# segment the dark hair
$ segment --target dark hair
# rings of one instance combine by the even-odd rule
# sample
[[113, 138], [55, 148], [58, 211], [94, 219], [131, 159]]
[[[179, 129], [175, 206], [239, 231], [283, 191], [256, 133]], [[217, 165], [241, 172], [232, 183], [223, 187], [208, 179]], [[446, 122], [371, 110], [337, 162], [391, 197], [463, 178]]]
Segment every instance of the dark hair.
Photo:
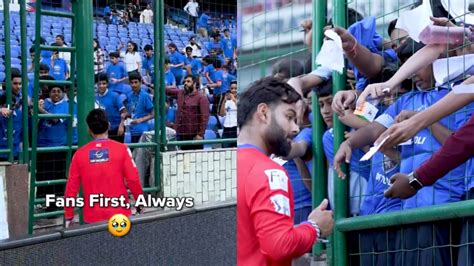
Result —
[[64, 36], [62, 34], [58, 34], [58, 36], [57, 34], [55, 38], [60, 38], [64, 43]]
[[[137, 52], [138, 50], [138, 46], [135, 42], [131, 41], [129, 41], [128, 44], [131, 44], [133, 47], [133, 52]], [[128, 54], [128, 51], [127, 52]]]
[[293, 87], [277, 78], [270, 77], [266, 77], [251, 84], [245, 92], [241, 94], [238, 104], [238, 116], [237, 118], [239, 127], [244, 126], [251, 118], [256, 111], [258, 105], [262, 103], [269, 105], [278, 104], [282, 102], [289, 104], [295, 103], [301, 99], [300, 95]]
[[213, 38], [220, 37], [220, 33], [219, 32], [215, 32], [209, 37]]
[[100, 109], [92, 109], [87, 116], [86, 121], [89, 128], [92, 132], [94, 134], [102, 134], [106, 132], [107, 132], [109, 125], [107, 114], [104, 110]]
[[168, 47], [171, 47], [175, 49], [176, 51], [177, 49], [177, 48], [176, 44], [172, 43], [170, 43], [169, 42]]
[[216, 57], [215, 56], [212, 63], [215, 68], [220, 68], [222, 67], [222, 63], [221, 60], [220, 60]]
[[321, 97], [325, 97], [329, 96], [333, 94], [332, 88], [333, 86], [332, 79], [327, 79], [329, 80], [326, 80], [314, 89], [318, 98]]
[[97, 76], [97, 82], [106, 81], [108, 84], [108, 79], [107, 74], [103, 73], [99, 73]]
[[192, 47], [188, 46], [185, 48], [186, 52], [188, 51], [192, 51], [194, 49]]
[[153, 49], [152, 45], [148, 44], [144, 46], [144, 51], [148, 51], [153, 50]]
[[40, 71], [50, 71], [50, 67], [46, 64], [41, 63], [40, 66]]
[[229, 28], [228, 30], [227, 28], [222, 31], [224, 32], [229, 32]]
[[395, 19], [393, 20], [389, 23], [388, 30], [387, 30], [389, 37], [393, 31], [394, 30], [398, 19]]
[[166, 65], [171, 63], [169, 59], [167, 57], [164, 61], [165, 66]]
[[[347, 28], [356, 22], [364, 19], [364, 16], [353, 8], [348, 8], [347, 11]], [[333, 25], [333, 21], [331, 17], [328, 22], [329, 25]]]
[[11, 68], [11, 80], [13, 80], [15, 78], [21, 78], [21, 71], [17, 68]]
[[94, 42], [98, 45], [96, 46], [98, 47], [94, 48], [94, 51], [96, 51], [100, 48], [100, 44], [97, 38], [94, 38], [93, 41]]
[[[55, 85], [48, 85], [47, 88], [47, 93], [49, 94], [53, 88], [60, 88], [64, 93], [65, 89], [63, 86]], [[44, 75], [46, 76], [41, 76], [40, 80], [56, 80], [55, 78], [49, 75]]]
[[236, 80], [232, 80], [230, 83], [230, 85], [235, 84], [237, 84], [237, 81]]
[[130, 81], [134, 80], [138, 80], [141, 81], [141, 77], [139, 73], [135, 72], [132, 72], [128, 74], [129, 80]]
[[115, 51], [114, 52], [110, 52], [109, 55], [110, 58], [114, 57], [115, 58], [120, 58], [120, 53]]
[[189, 74], [185, 76], [183, 80], [184, 82], [184, 79], [189, 78], [191, 78], [193, 82], [193, 84], [195, 84], [196, 86], [197, 80], [196, 76]]
[[34, 45], [29, 48], [29, 53], [34, 53], [35, 52], [35, 48]]
[[297, 60], [289, 58], [285, 58], [278, 61], [273, 65], [272, 70], [272, 74], [275, 75], [279, 73], [282, 78], [287, 79], [303, 74], [303, 65]]
[[397, 49], [397, 55], [399, 59], [403, 62], [404, 62], [415, 53], [425, 46], [424, 44], [416, 42], [412, 39], [408, 37], [404, 43]]

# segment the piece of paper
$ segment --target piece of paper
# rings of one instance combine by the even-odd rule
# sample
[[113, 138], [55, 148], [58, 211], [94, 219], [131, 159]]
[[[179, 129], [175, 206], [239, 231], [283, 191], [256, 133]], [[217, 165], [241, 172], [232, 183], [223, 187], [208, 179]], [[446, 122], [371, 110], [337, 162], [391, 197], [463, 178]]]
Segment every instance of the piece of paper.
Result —
[[455, 94], [474, 93], [474, 84], [467, 84], [469, 85], [459, 84], [461, 85], [454, 86], [453, 89], [452, 89]]
[[378, 112], [378, 108], [366, 101], [367, 102], [364, 102], [361, 108], [357, 108], [354, 112], [354, 114], [360, 116], [364, 117], [367, 121], [372, 122], [373, 122]]
[[472, 3], [472, 0], [441, 0], [442, 5], [447, 12], [459, 23], [462, 22], [465, 24], [469, 24], [473, 25], [474, 23], [474, 14], [473, 12], [469, 12], [469, 2]]
[[386, 141], [387, 140], [389, 139], [390, 135], [389, 135], [383, 139], [380, 143], [370, 148], [370, 150], [359, 160], [362, 161], [366, 161], [372, 158], [373, 156], [380, 148]]
[[411, 139], [408, 140], [402, 143], [398, 144], [399, 146], [412, 145], [413, 144], [413, 140]]
[[342, 74], [344, 67], [344, 56], [342, 46], [342, 41], [338, 34], [332, 30], [328, 30], [324, 33], [329, 39], [324, 40], [323, 44], [320, 51], [317, 56], [316, 60], [317, 64], [319, 64], [324, 67], [337, 71]]
[[436, 81], [436, 85], [438, 86], [447, 82], [461, 75], [465, 75], [474, 74], [474, 54], [468, 54], [464, 55], [446, 58], [438, 59], [433, 62], [433, 73]]
[[277, 157], [272, 154], [271, 159], [275, 162], [279, 164], [281, 166], [282, 166], [288, 161], [281, 158], [282, 157]]
[[432, 15], [432, 11], [431, 6], [428, 0], [424, 0], [423, 4], [414, 9], [401, 13], [397, 21], [395, 28], [402, 29], [408, 32], [409, 36], [416, 42], [420, 42], [419, 36], [422, 31], [429, 25], [434, 23], [429, 19]]

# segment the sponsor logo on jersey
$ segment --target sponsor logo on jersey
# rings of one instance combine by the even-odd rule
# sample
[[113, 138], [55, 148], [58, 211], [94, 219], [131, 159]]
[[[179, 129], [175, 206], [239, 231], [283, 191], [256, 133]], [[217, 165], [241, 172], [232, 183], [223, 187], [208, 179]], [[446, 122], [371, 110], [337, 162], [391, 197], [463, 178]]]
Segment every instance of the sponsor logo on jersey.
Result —
[[267, 175], [269, 183], [270, 190], [278, 190], [280, 189], [285, 191], [288, 192], [288, 178], [286, 174], [283, 170], [277, 169], [270, 169], [265, 171], [266, 176]]
[[99, 163], [108, 162], [109, 160], [109, 149], [105, 148], [106, 149], [98, 149], [90, 150], [89, 153], [89, 157], [90, 163]]
[[275, 212], [291, 217], [290, 208], [290, 203], [289, 198], [284, 195], [280, 194], [276, 194], [278, 195], [275, 195], [270, 198], [271, 202], [275, 209]]

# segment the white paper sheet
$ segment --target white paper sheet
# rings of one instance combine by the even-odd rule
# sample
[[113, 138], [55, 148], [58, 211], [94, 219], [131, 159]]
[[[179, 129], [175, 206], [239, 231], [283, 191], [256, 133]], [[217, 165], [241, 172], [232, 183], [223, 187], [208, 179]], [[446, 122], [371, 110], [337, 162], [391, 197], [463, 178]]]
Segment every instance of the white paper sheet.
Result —
[[361, 161], [366, 161], [372, 158], [373, 156], [388, 139], [389, 139], [390, 135], [389, 135], [383, 139], [380, 143], [375, 145], [376, 146], [371, 147], [369, 151], [359, 160]]
[[433, 62], [433, 73], [436, 81], [436, 85], [438, 86], [447, 82], [465, 73], [467, 75], [474, 74], [474, 54], [469, 54], [465, 55], [457, 56], [446, 58], [438, 59]]
[[474, 24], [474, 13], [468, 11], [469, 4], [472, 4], [472, 0], [441, 0], [441, 2], [445, 10], [458, 22], [463, 22], [466, 24]]
[[461, 84], [453, 87], [453, 92], [456, 94], [473, 93], [474, 93], [474, 84], [465, 85]]
[[397, 21], [395, 28], [402, 29], [408, 32], [409, 36], [416, 42], [420, 42], [419, 36], [422, 31], [429, 25], [434, 23], [429, 19], [432, 14], [431, 6], [428, 0], [424, 0], [423, 4], [412, 10], [406, 11], [400, 14], [400, 16]]
[[317, 56], [316, 61], [320, 65], [331, 69], [337, 71], [342, 74], [344, 67], [344, 56], [342, 46], [342, 41], [339, 35], [332, 30], [326, 30], [325, 35], [331, 40], [324, 40], [323, 44], [320, 51]]

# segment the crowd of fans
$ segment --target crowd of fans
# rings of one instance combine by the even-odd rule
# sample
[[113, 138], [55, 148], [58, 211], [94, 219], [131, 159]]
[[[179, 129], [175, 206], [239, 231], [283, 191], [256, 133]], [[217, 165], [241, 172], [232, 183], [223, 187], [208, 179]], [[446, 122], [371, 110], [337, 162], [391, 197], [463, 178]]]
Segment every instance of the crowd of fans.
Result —
[[[385, 40], [375, 30], [375, 17], [364, 17], [356, 11], [348, 9], [348, 29], [333, 26], [331, 21], [324, 30], [332, 29], [341, 39], [345, 57], [348, 61], [346, 88], [333, 95], [332, 69], [321, 66], [305, 76], [303, 64], [296, 60], [283, 59], [274, 65], [273, 76], [286, 80], [304, 97], [306, 102], [311, 102], [311, 90], [315, 92], [323, 120], [327, 128], [321, 139], [328, 164], [328, 194], [331, 207], [334, 210], [334, 178], [349, 178], [349, 211], [352, 216], [376, 214], [461, 201], [473, 196], [472, 159], [460, 162], [433, 184], [426, 183], [403, 194], [384, 193], [390, 186], [390, 178], [397, 173], [404, 173], [413, 186], [413, 172], [418, 168], [446, 143], [451, 134], [459, 129], [470, 119], [473, 109], [472, 103], [434, 123], [424, 123], [426, 127], [410, 134], [411, 139], [403, 143], [395, 143], [378, 151], [370, 160], [360, 161], [371, 146], [381, 142], [390, 133], [384, 133], [391, 127], [408, 120], [432, 106], [449, 94], [452, 87], [461, 84], [473, 84], [474, 62], [471, 57], [474, 52], [474, 46], [468, 34], [458, 42], [427, 44], [414, 41], [405, 30], [397, 28], [397, 20], [391, 21], [387, 32], [391, 40]], [[355, 235], [349, 252], [363, 255], [353, 256], [355, 265], [402, 265], [404, 261], [427, 265], [439, 264], [446, 265], [471, 265], [473, 260], [472, 242], [474, 234], [468, 222], [464, 223], [462, 229], [452, 230], [451, 224], [434, 222], [403, 227], [399, 230], [376, 230]], [[299, 134], [293, 139], [291, 152], [284, 160], [284, 165], [290, 177], [294, 193], [295, 224], [305, 221], [311, 211], [311, 163], [313, 142], [311, 124], [312, 116], [310, 103], [302, 106], [298, 120], [302, 127]], [[433, 10], [432, 24], [445, 27], [465, 27], [468, 33], [474, 30], [462, 16], [455, 19], [446, 18], [447, 11], [437, 5]], [[347, 128], [344, 139], [338, 150], [334, 150], [333, 113]], [[312, 23], [308, 20], [301, 23], [305, 33], [305, 43], [311, 48]], [[448, 74], [443, 74], [439, 68], [433, 67], [435, 60], [452, 60]], [[379, 110], [373, 122], [363, 115], [369, 103]], [[340, 169], [342, 163], [348, 163], [347, 174]], [[399, 198], [407, 193], [412, 197]], [[339, 176], [333, 176], [335, 168]], [[447, 65], [447, 61], [438, 61], [442, 64]], [[455, 245], [461, 245], [458, 251]]]
[[[98, 38], [94, 39], [95, 107], [106, 111], [110, 122], [109, 137], [120, 142], [136, 143], [140, 141], [151, 141], [150, 135], [154, 134], [155, 124], [154, 84], [158, 74], [163, 70], [165, 77], [166, 97], [166, 119], [168, 140], [197, 140], [223, 138], [237, 138], [236, 106], [237, 96], [236, 70], [237, 64], [236, 41], [227, 28], [221, 28], [221, 31], [213, 31], [211, 43], [207, 37], [184, 30], [189, 42], [182, 50], [171, 40], [165, 40], [165, 69], [156, 69], [154, 64], [155, 56], [152, 44], [148, 43], [137, 44], [133, 40], [122, 42], [113, 49], [101, 45]], [[14, 159], [18, 161], [24, 134], [28, 134], [31, 142], [32, 132], [32, 104], [34, 93], [34, 57], [40, 56], [40, 79], [64, 81], [71, 79], [71, 54], [67, 52], [42, 51], [40, 55], [36, 55], [33, 45], [29, 50], [28, 75], [29, 79], [28, 92], [30, 110], [22, 110], [21, 74], [19, 69], [13, 67], [11, 77], [13, 89], [13, 103], [7, 103], [5, 90], [1, 91], [0, 104], [2, 108], [0, 118], [0, 149], [8, 149], [8, 117], [13, 116]], [[72, 144], [77, 145], [77, 110], [75, 98], [69, 98], [69, 86], [44, 85], [38, 89], [39, 114], [69, 114], [69, 101], [73, 102]], [[39, 147], [52, 147], [65, 146], [69, 143], [67, 136], [69, 119], [39, 119], [37, 141]], [[38, 153], [37, 181], [63, 179], [66, 175], [66, 152], [54, 152], [52, 153]], [[149, 5], [138, 17], [133, 11], [127, 13], [129, 21], [136, 21], [136, 25], [145, 25], [152, 22], [152, 18], [144, 13], [151, 10]], [[41, 198], [51, 193], [61, 196], [64, 190], [62, 185], [37, 188], [37, 197]], [[183, 145], [180, 149], [197, 149], [219, 147], [235, 147], [235, 143], [218, 145]], [[29, 112], [29, 132], [23, 132], [22, 111]], [[58, 34], [52, 46], [69, 46], [62, 34]], [[149, 163], [146, 170], [140, 171], [143, 185], [154, 185], [143, 180], [143, 171], [149, 172]], [[2, 153], [0, 160], [8, 160], [8, 153]], [[133, 154], [138, 158], [138, 149]], [[208, 30], [216, 30], [210, 26]], [[46, 45], [46, 40], [41, 41]], [[206, 40], [206, 45], [201, 44]]]

